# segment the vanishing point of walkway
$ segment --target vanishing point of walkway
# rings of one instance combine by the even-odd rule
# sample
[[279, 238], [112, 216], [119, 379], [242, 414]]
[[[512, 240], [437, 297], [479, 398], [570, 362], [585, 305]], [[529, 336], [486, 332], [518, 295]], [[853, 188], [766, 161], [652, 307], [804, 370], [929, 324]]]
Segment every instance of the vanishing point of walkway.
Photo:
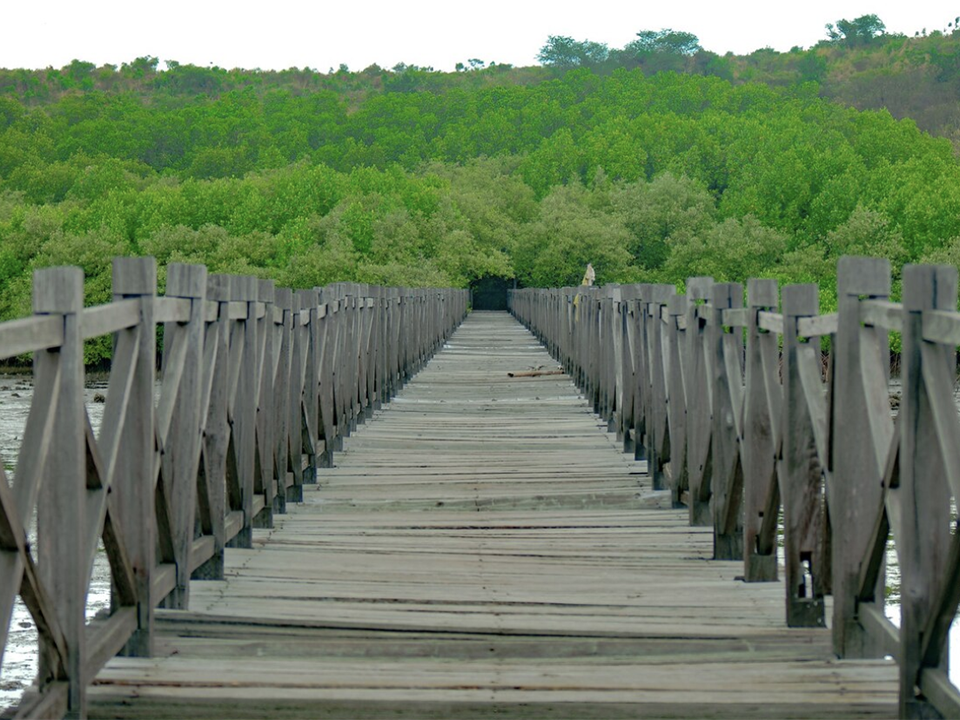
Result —
[[256, 531], [253, 550], [228, 550], [226, 580], [192, 584], [190, 612], [158, 612], [159, 634], [155, 659], [112, 659], [90, 692], [90, 717], [518, 717], [540, 718], [687, 717], [893, 717], [897, 711], [896, 665], [885, 661], [835, 661], [827, 630], [785, 628], [781, 584], [745, 584], [736, 577], [743, 564], [711, 561], [711, 529], [688, 527], [686, 512], [669, 509], [669, 497], [651, 490], [644, 464], [624, 455], [565, 375], [510, 379], [508, 372], [556, 366], [528, 332], [505, 313], [473, 313], [441, 352], [390, 404], [348, 438], [335, 468], [320, 472], [320, 485], [307, 487], [303, 503], [276, 517], [275, 529]]

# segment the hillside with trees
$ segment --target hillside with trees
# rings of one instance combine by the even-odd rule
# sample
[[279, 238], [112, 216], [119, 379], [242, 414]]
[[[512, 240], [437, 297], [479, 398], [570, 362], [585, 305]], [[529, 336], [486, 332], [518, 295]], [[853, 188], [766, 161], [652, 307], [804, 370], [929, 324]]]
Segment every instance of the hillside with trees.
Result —
[[[760, 275], [823, 284], [825, 309], [829, 307], [836, 258], [845, 253], [884, 255], [895, 264], [932, 259], [960, 263], [960, 168], [952, 140], [924, 133], [912, 119], [897, 119], [887, 110], [856, 110], [823, 96], [830, 83], [774, 77], [792, 67], [792, 53], [778, 55], [765, 66], [756, 58], [707, 57], [688, 33], [644, 32], [612, 68], [611, 51], [551, 37], [541, 52], [541, 67], [514, 68], [475, 61], [460, 72], [442, 73], [426, 68], [265, 72], [203, 68], [142, 58], [116, 69], [77, 62], [57, 71], [0, 70], [0, 320], [29, 313], [31, 271], [51, 264], [81, 264], [88, 277], [88, 303], [109, 297], [109, 261], [113, 255], [152, 254], [161, 261], [205, 262], [213, 272], [248, 273], [300, 288], [342, 280], [399, 285], [466, 285], [484, 276], [514, 279], [523, 286], [576, 284], [590, 261], [600, 282], [682, 282], [687, 276], [705, 274], [732, 282]], [[845, 46], [849, 28], [837, 28], [844, 35], [797, 56], [851, 59], [861, 45]], [[101, 360], [106, 348], [90, 348], [89, 361]]]

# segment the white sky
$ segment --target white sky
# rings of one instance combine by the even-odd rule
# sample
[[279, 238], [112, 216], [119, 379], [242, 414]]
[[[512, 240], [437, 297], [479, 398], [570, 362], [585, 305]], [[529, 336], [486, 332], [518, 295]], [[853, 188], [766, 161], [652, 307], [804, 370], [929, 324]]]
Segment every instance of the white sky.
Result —
[[706, 50], [744, 54], [767, 45], [783, 52], [793, 46], [809, 47], [825, 37], [824, 24], [875, 12], [890, 31], [912, 35], [919, 30], [942, 29], [960, 13], [960, 6], [941, 0], [807, 0], [799, 2], [776, 0], [671, 0], [628, 2], [624, 0], [482, 0], [473, 3], [448, 0], [361, 0], [355, 4], [346, 2], [274, 0], [254, 5], [242, 0], [167, 0], [142, 5], [125, 0], [0, 0], [0, 67], [61, 67], [76, 59], [116, 65], [146, 55], [200, 65], [270, 69], [310, 67], [324, 72], [344, 62], [354, 71], [375, 63], [388, 68], [400, 62], [448, 70], [470, 58], [530, 66], [549, 35], [567, 35], [623, 47], [640, 31], [667, 28], [695, 33]]

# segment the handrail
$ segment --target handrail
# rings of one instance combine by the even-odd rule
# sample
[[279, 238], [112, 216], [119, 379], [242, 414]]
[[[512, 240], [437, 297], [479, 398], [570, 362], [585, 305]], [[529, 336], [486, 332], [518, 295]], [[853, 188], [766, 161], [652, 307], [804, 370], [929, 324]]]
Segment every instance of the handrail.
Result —
[[[837, 655], [851, 657], [892, 655], [901, 665], [901, 717], [922, 716], [930, 703], [945, 717], [960, 717], [960, 691], [947, 679], [944, 645], [960, 601], [960, 535], [951, 531], [950, 499], [960, 500], [960, 421], [953, 396], [960, 334], [956, 267], [908, 265], [903, 272], [903, 303], [890, 301], [891, 271], [886, 259], [843, 257], [838, 264], [838, 312], [820, 316], [816, 285], [778, 286], [774, 280], [749, 280], [745, 308], [743, 287], [698, 277], [686, 280], [687, 296], [649, 284], [559, 290], [525, 289], [510, 291], [509, 310], [544, 342], [630, 452], [646, 461], [655, 486], [669, 492], [675, 505], [687, 506], [691, 524], [713, 525], [715, 559], [742, 559], [747, 582], [777, 579], [777, 518], [782, 508], [787, 623], [791, 626], [826, 626], [824, 596], [833, 595], [832, 637]], [[883, 614], [883, 558], [891, 534], [898, 553], [904, 592], [899, 630]], [[897, 333], [902, 344], [902, 387], [896, 422], [890, 405], [890, 334]], [[830, 337], [829, 361], [821, 354], [820, 337]]]
[[[466, 315], [468, 294], [464, 290], [387, 288], [345, 283], [295, 292], [249, 276], [208, 275], [204, 266], [169, 264], [165, 297], [157, 297], [157, 268], [153, 258], [117, 258], [113, 267], [113, 302], [90, 308], [83, 308], [83, 274], [79, 268], [50, 268], [34, 273], [34, 317], [0, 323], [0, 356], [7, 358], [33, 353], [34, 392], [12, 487], [0, 462], [0, 657], [6, 645], [13, 601], [18, 593], [38, 625], [41, 669], [37, 690], [24, 695], [17, 716], [85, 714], [87, 686], [115, 653], [149, 657], [153, 648], [155, 607], [186, 608], [192, 580], [222, 579], [225, 547], [251, 547], [253, 527], [270, 527], [287, 502], [302, 500], [303, 485], [316, 481], [319, 470], [330, 465], [345, 436], [380, 407], [436, 352]], [[112, 335], [115, 350], [99, 433], [94, 434], [84, 402], [83, 340]], [[84, 612], [90, 568], [100, 539], [110, 561], [113, 595], [110, 615], [87, 624]], [[39, 543], [29, 543], [24, 530], [36, 509]], [[162, 369], [158, 376], [157, 326], [162, 327]]]

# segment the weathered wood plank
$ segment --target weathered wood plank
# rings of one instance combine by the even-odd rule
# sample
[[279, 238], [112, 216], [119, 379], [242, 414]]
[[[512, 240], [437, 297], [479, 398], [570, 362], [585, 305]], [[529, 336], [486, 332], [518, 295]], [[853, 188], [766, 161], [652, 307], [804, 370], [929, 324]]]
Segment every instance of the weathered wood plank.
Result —
[[[657, 497], [644, 463], [620, 452], [622, 444], [569, 382], [513, 381], [505, 375], [520, 362], [550, 362], [502, 316], [476, 314], [396, 398], [345, 439], [335, 467], [322, 470], [319, 485], [304, 486], [304, 502], [275, 517], [273, 530], [255, 530], [251, 547], [227, 552], [223, 580], [193, 585], [189, 614], [161, 611], [160, 652], [155, 660], [117, 659], [108, 664], [91, 690], [92, 716], [252, 716], [266, 712], [305, 716], [488, 716], [492, 712], [518, 717], [770, 716], [890, 716], [895, 704], [894, 665], [885, 661], [835, 661], [826, 629], [787, 629], [782, 622], [783, 592], [778, 584], [742, 584], [732, 563], [712, 563], [712, 529], [688, 526], [686, 510], [644, 509], [646, 499]], [[425, 350], [410, 346], [414, 363]], [[257, 654], [254, 664], [237, 653]]]

